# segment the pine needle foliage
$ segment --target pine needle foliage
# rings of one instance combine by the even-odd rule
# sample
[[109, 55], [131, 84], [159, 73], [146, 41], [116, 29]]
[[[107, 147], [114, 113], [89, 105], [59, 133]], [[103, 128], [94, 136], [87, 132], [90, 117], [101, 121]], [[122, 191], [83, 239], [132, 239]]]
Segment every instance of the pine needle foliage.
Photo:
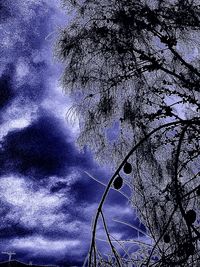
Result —
[[[69, 26], [61, 31], [56, 47], [57, 56], [66, 65], [62, 80], [64, 88], [74, 101], [74, 107], [79, 117], [80, 133], [77, 141], [80, 147], [89, 146], [98, 160], [104, 163], [112, 163], [114, 174], [107, 186], [101, 201], [94, 221], [91, 246], [86, 264], [90, 266], [135, 266], [199, 266], [200, 260], [199, 246], [200, 236], [199, 228], [200, 180], [199, 158], [200, 150], [200, 120], [199, 116], [200, 106], [200, 44], [200, 5], [198, 0], [129, 0], [82, 0], [76, 1], [64, 0], [63, 5], [72, 11], [74, 17]], [[132, 192], [131, 200], [154, 243], [153, 248], [141, 246], [140, 254], [135, 258], [127, 255], [123, 258], [116, 248], [107, 227], [105, 218], [102, 208], [111, 187], [116, 178], [125, 176], [123, 169], [127, 162], [131, 165], [130, 180]], [[96, 245], [96, 237], [97, 223], [101, 218], [112, 254], [106, 260], [100, 253]], [[109, 137], [108, 132], [116, 133]]]

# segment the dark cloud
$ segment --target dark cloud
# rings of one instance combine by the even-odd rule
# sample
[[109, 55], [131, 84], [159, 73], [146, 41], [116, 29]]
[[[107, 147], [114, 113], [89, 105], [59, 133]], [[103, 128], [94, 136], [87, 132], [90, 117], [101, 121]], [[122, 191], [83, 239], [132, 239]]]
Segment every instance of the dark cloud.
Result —
[[51, 185], [50, 191], [51, 193], [55, 193], [60, 191], [68, 187], [67, 182], [57, 181], [59, 182], [56, 182], [52, 187]]
[[11, 222], [1, 227], [0, 228], [0, 239], [7, 239], [18, 238], [22, 237], [29, 236], [34, 233], [31, 229], [23, 225], [17, 224], [13, 224], [15, 223]]
[[27, 127], [23, 129], [10, 132], [1, 142], [0, 159], [2, 168], [1, 169], [2, 174], [17, 172], [24, 175], [31, 175], [31, 176], [44, 178], [44, 176], [57, 175], [63, 175], [69, 172], [71, 168], [76, 167], [77, 169], [88, 165], [87, 157], [77, 152], [69, 137], [66, 132], [64, 132], [58, 120], [48, 115], [44, 115]]
[[[89, 203], [98, 203], [105, 188], [101, 185], [94, 181], [91, 181], [90, 177], [89, 179], [83, 172], [82, 178], [73, 183], [70, 188], [70, 194], [74, 196], [77, 203], [86, 205]], [[101, 173], [100, 170], [98, 174], [98, 168], [96, 171], [96, 175], [99, 179], [99, 173]]]
[[11, 17], [11, 11], [9, 7], [6, 3], [6, 1], [1, 0], [0, 3], [0, 23], [3, 23]]
[[0, 240], [9, 239], [10, 239], [17, 236], [18, 237], [23, 237], [32, 234], [32, 230], [27, 227], [20, 222], [20, 211], [13, 205], [5, 201], [1, 200], [0, 203]]
[[9, 104], [13, 99], [15, 95], [13, 88], [13, 83], [12, 78], [13, 72], [13, 68], [12, 64], [9, 64], [4, 72], [4, 73], [0, 78], [0, 110], [4, 109], [5, 107], [9, 105]]

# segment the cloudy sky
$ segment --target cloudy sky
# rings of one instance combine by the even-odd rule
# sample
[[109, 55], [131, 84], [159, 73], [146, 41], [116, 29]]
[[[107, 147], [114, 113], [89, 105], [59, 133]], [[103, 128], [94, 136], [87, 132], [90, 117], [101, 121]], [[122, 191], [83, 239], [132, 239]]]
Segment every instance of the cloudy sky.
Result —
[[[74, 143], [78, 130], [76, 121], [73, 125], [66, 120], [66, 114], [71, 104], [68, 96], [64, 94], [59, 82], [63, 67], [54, 59], [52, 50], [59, 28], [67, 24], [69, 19], [59, 5], [59, 1], [47, 0], [0, 0], [0, 124], [0, 203], [0, 251], [12, 251], [16, 253], [15, 259], [27, 262], [31, 261], [38, 264], [56, 264], [62, 266], [81, 266], [88, 250], [90, 239], [91, 222], [103, 191], [104, 187], [91, 179], [85, 172], [89, 173], [105, 183], [112, 173], [104, 166], [99, 166], [94, 160], [90, 151], [79, 152]], [[132, 238], [137, 234], [132, 228], [116, 223], [112, 219], [122, 220], [132, 224], [138, 224], [138, 220], [124, 197], [114, 191], [109, 196], [104, 210], [109, 223], [109, 228], [115, 237], [121, 239]], [[0, 252], [0, 261], [5, 261], [8, 257]], [[104, 241], [99, 241], [99, 246], [105, 247]], [[99, 237], [104, 238], [99, 228]], [[130, 192], [124, 188], [127, 194]]]

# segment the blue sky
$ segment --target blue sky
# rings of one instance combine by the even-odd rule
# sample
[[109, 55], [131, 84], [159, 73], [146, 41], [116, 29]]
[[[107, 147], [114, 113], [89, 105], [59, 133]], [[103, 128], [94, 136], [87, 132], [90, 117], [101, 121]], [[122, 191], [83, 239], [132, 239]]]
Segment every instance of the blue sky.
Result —
[[[71, 104], [70, 99], [64, 94], [59, 82], [63, 66], [57, 62], [53, 56], [53, 49], [59, 28], [68, 24], [68, 18], [59, 5], [59, 1], [48, 0], [30, 0], [0, 1], [0, 49], [1, 53], [0, 68], [0, 166], [0, 210], [1, 214], [0, 225], [0, 251], [16, 251], [15, 258], [22, 261], [43, 264], [56, 264], [62, 266], [81, 266], [88, 250], [90, 239], [91, 220], [103, 192], [104, 187], [91, 179], [85, 172], [86, 171], [105, 183], [112, 173], [104, 166], [100, 166], [93, 160], [92, 153], [86, 149], [82, 153], [75, 147], [75, 141], [78, 131], [78, 124], [71, 125], [66, 119], [66, 114]], [[109, 228], [115, 237], [122, 239], [133, 238], [136, 234], [134, 230], [125, 226], [113, 222], [112, 218], [138, 225], [138, 220], [125, 198], [116, 192], [111, 192], [104, 210], [109, 223]], [[0, 252], [0, 262], [8, 258]], [[105, 247], [104, 243], [99, 240], [99, 246]], [[101, 227], [99, 237], [103, 238]], [[128, 189], [124, 188], [126, 193], [130, 193]]]

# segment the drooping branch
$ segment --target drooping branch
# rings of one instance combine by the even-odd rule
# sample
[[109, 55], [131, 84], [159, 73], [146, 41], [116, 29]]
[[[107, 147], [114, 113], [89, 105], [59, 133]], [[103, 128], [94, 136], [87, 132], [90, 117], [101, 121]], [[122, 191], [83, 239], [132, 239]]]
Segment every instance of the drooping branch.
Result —
[[[137, 149], [140, 146], [146, 141], [154, 134], [160, 130], [167, 127], [172, 126], [182, 125], [185, 126], [185, 129], [191, 125], [200, 125], [200, 121], [197, 119], [193, 119], [195, 120], [181, 120], [172, 122], [162, 125], [157, 128], [153, 130], [142, 139], [131, 149], [117, 169], [111, 178], [104, 192], [101, 200], [98, 206], [96, 215], [95, 216], [94, 220], [92, 233], [92, 237], [89, 255], [89, 267], [92, 266], [92, 258], [94, 246], [95, 246], [96, 230], [99, 217], [102, 212], [102, 208], [103, 206], [110, 189], [114, 181], [114, 180], [119, 173], [120, 171], [128, 160], [129, 158]], [[180, 147], [183, 136], [181, 134], [180, 141], [178, 146], [177, 159], [180, 152]], [[181, 200], [179, 199], [176, 204], [180, 207], [182, 207], [181, 204]], [[178, 185], [177, 184], [177, 178], [175, 178], [175, 189], [177, 190]], [[164, 234], [166, 230], [166, 228], [160, 238], [161, 239]], [[186, 214], [182, 211], [183, 217]], [[177, 174], [177, 167], [175, 167], [175, 170]], [[178, 197], [179, 197], [179, 193], [176, 192], [177, 196]], [[167, 222], [166, 227], [168, 227], [168, 223]], [[148, 261], [147, 263], [149, 263], [150, 257]], [[173, 212], [172, 215], [173, 217]]]

